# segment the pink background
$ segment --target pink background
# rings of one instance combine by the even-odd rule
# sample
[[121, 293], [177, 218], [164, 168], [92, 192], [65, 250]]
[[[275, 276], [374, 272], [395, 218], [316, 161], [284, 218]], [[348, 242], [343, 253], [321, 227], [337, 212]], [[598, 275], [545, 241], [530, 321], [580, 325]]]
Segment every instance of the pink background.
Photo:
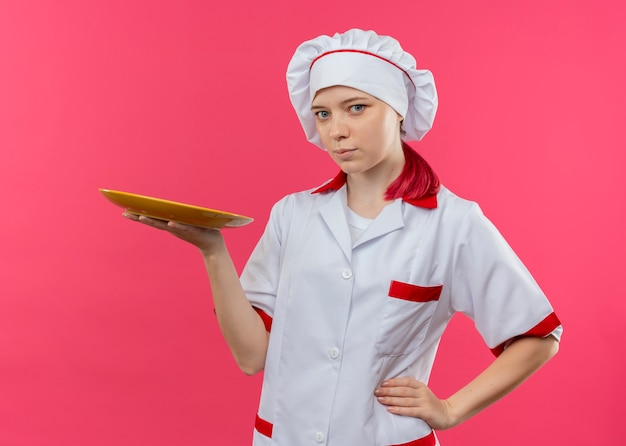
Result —
[[[435, 75], [440, 94], [440, 110], [433, 130], [418, 147], [448, 187], [460, 195], [478, 201], [526, 263], [549, 296], [566, 328], [560, 354], [518, 391], [455, 430], [439, 432], [443, 445], [565, 445], [616, 444], [622, 441], [625, 362], [623, 355], [625, 218], [626, 16], [623, 1], [530, 0], [520, 1], [334, 1], [300, 2], [292, 0], [172, 1], [0, 0], [0, 445], [249, 445], [261, 379], [245, 377], [235, 366], [218, 331], [201, 259], [192, 247], [120, 217], [121, 211], [99, 196], [98, 187], [131, 191], [255, 216], [255, 224], [226, 233], [235, 262], [240, 269], [264, 227], [271, 204], [287, 193], [315, 186], [336, 173], [326, 154], [306, 142], [288, 100], [284, 78], [285, 66], [298, 43], [321, 34], [360, 26], [396, 36]], [[431, 387], [444, 398], [486, 365], [492, 357], [467, 320], [459, 316], [444, 336]]]

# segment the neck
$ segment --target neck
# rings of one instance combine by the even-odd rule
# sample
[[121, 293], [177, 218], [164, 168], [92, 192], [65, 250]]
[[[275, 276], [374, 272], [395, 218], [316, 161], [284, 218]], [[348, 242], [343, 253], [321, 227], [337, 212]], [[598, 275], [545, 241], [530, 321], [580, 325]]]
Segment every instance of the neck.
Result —
[[400, 150], [393, 152], [399, 155], [390, 158], [365, 172], [348, 174], [346, 182], [347, 190], [348, 205], [352, 210], [361, 215], [368, 218], [375, 218], [384, 207], [392, 201], [385, 200], [385, 193], [390, 184], [401, 174], [404, 164], [404, 153]]

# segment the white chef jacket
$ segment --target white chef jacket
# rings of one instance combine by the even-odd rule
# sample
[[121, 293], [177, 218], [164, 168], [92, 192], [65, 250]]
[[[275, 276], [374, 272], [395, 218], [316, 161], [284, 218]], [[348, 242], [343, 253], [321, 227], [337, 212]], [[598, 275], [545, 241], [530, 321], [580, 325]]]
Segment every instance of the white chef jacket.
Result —
[[261, 398], [254, 434], [253, 446], [304, 446], [308, 445], [347, 446], [434, 445], [436, 441], [429, 424], [418, 418], [390, 414], [375, 398], [374, 391], [385, 379], [409, 375], [427, 383], [441, 335], [454, 313], [461, 312], [471, 317], [487, 345], [498, 355], [507, 341], [523, 335], [560, 336], [560, 323], [545, 295], [495, 227], [487, 220], [476, 203], [459, 198], [443, 186], [436, 196], [420, 201], [398, 199], [386, 206], [353, 245], [346, 218], [347, 205], [346, 188], [337, 176], [339, 190], [307, 191], [288, 195], [273, 207], [268, 224], [240, 277], [249, 300], [263, 318], [270, 333]]

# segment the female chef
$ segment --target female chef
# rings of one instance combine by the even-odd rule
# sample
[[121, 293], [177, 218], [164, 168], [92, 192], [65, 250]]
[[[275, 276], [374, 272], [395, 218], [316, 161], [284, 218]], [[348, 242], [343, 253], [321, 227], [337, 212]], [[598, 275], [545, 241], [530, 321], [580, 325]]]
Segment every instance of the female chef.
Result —
[[[555, 354], [562, 327], [546, 297], [506, 242], [475, 203], [460, 198], [441, 185], [429, 165], [403, 140], [420, 140], [431, 127], [438, 103], [432, 73], [416, 68], [415, 60], [393, 38], [355, 29], [330, 37], [324, 35], [300, 45], [288, 66], [287, 79], [291, 99], [309, 141], [326, 150], [341, 172], [321, 187], [287, 196], [274, 206], [264, 233], [239, 278], [220, 232], [131, 215], [127, 217], [166, 231], [198, 247], [204, 257], [220, 328], [240, 368], [249, 375], [265, 370], [262, 394], [254, 432], [254, 446], [277, 445], [380, 446], [395, 445], [430, 446], [438, 444], [434, 430], [455, 427], [512, 390]], [[470, 316], [496, 358], [482, 373], [447, 399], [439, 399], [427, 386], [438, 343], [451, 316], [458, 311]]]

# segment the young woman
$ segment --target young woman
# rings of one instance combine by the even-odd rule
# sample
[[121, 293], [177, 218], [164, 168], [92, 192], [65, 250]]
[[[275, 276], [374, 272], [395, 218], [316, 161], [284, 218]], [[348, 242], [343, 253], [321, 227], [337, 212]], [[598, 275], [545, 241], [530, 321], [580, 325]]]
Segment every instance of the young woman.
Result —
[[[474, 203], [461, 199], [441, 185], [432, 169], [404, 140], [419, 140], [431, 127], [438, 104], [432, 73], [417, 69], [414, 60], [393, 38], [355, 29], [332, 37], [322, 36], [302, 44], [295, 53], [287, 72], [290, 97], [309, 140], [326, 150], [341, 170], [333, 180], [313, 190], [288, 195], [273, 207], [267, 227], [239, 278], [220, 232], [127, 214], [129, 218], [166, 231], [198, 247], [204, 257], [220, 328], [240, 368], [249, 375], [264, 370], [264, 382], [254, 435], [254, 446], [275, 445], [383, 446], [394, 445], [428, 446], [438, 444], [433, 430], [455, 427], [515, 388], [556, 353], [561, 330], [560, 323], [544, 294], [506, 242]], [[451, 316], [458, 311], [470, 316], [496, 358], [489, 367], [447, 399], [439, 399], [427, 386], [438, 343]]]

